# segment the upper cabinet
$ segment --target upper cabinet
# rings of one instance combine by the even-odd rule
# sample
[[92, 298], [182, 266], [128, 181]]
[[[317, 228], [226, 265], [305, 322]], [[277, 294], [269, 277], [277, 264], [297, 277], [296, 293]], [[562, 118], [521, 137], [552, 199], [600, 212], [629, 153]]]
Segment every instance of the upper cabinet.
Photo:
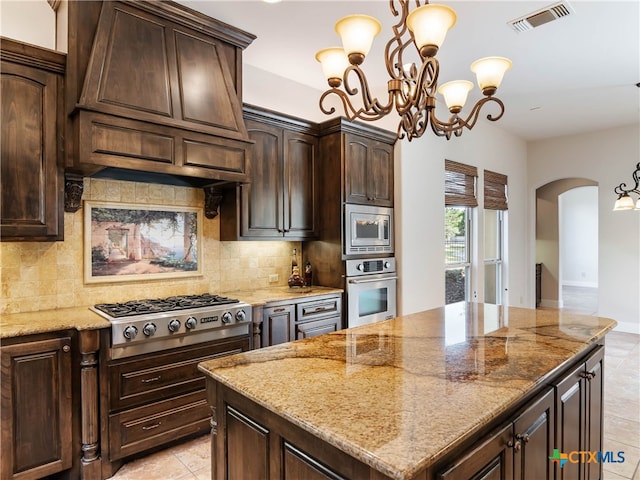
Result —
[[391, 132], [367, 125], [350, 122], [342, 117], [324, 122], [320, 127], [321, 132], [320, 147], [324, 166], [323, 171], [322, 194], [338, 201], [338, 204], [347, 203], [392, 207], [394, 194], [394, 144], [397, 137]]
[[318, 217], [318, 208], [316, 194], [316, 183], [318, 164], [318, 142], [315, 126], [302, 120], [249, 106], [245, 106], [245, 121], [250, 138], [255, 142], [250, 167], [250, 183], [238, 187], [235, 192], [229, 191], [223, 199], [221, 221], [221, 240], [250, 239], [273, 239], [302, 240], [315, 237], [317, 233]]
[[1, 204], [1, 240], [6, 241], [54, 241], [63, 239], [63, 196], [61, 155], [62, 141], [62, 124], [63, 76], [65, 69], [65, 55], [49, 50], [2, 38], [0, 54], [1, 62], [1, 182], [0, 186]]
[[345, 202], [350, 203], [383, 206], [393, 206], [393, 145], [352, 133], [347, 133], [345, 137]]
[[230, 182], [247, 182], [251, 144], [243, 120], [241, 107], [242, 51], [256, 37], [173, 2], [104, 2], [69, 2], [69, 55], [66, 109], [70, 124], [67, 146], [67, 172], [85, 175], [110, 167], [201, 179], [203, 185]]

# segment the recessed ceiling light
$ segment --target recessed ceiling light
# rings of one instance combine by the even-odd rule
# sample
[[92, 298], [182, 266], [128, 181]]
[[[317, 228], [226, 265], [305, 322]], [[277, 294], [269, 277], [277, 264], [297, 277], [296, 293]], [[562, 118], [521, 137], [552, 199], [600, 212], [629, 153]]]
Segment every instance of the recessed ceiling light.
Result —
[[282, 1], [283, 0], [262, 0], [266, 3], [278, 3]]

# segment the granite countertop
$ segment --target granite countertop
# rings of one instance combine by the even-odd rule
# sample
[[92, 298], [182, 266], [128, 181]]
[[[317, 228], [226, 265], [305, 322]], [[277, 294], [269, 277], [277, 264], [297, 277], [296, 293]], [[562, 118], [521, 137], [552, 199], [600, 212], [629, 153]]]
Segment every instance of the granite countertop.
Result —
[[109, 321], [91, 310], [86, 307], [78, 307], [37, 311], [3, 315], [0, 318], [0, 338], [5, 338], [16, 337], [34, 334], [61, 331], [70, 329], [83, 330], [88, 330], [105, 328], [109, 328], [111, 325]]
[[[12, 314], [5, 314], [0, 317], [0, 339], [14, 337], [72, 329], [83, 330], [110, 328], [111, 324], [108, 320], [89, 309], [89, 306], [27, 312]], [[255, 306], [262, 305], [269, 302], [298, 299], [306, 297], [343, 292], [339, 289], [314, 286], [310, 289], [292, 289], [288, 287], [278, 287], [262, 289], [251, 291], [241, 291], [225, 292], [224, 294]]]
[[254, 306], [261, 306], [269, 303], [283, 301], [296, 301], [302, 298], [331, 294], [340, 294], [344, 291], [342, 289], [318, 286], [302, 288], [301, 287], [291, 288], [287, 286], [276, 287], [252, 290], [227, 292], [223, 295], [231, 296]]
[[565, 313], [555, 310], [538, 310], [478, 304], [455, 304], [448, 306], [299, 341], [274, 346], [202, 363], [199, 368], [209, 376], [386, 475], [398, 479], [408, 478], [434, 463], [497, 416], [513, 407], [540, 384], [545, 376], [567, 366], [617, 325], [611, 319]]

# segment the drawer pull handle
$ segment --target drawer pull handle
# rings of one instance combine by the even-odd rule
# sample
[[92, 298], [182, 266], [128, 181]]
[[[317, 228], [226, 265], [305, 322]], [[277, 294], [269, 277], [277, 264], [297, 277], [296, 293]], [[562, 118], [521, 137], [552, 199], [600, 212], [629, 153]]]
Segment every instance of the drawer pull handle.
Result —
[[150, 383], [155, 382], [161, 379], [161, 377], [159, 374], [158, 376], [150, 378], [144, 379], [141, 380], [142, 383]]
[[277, 312], [282, 312], [286, 310], [285, 308], [277, 308], [273, 310], [275, 311], [273, 312], [279, 313]]
[[316, 307], [314, 310], [314, 312], [321, 312], [327, 310], [327, 308], [325, 307]]
[[161, 422], [158, 422], [155, 424], [147, 426], [143, 426], [142, 429], [146, 431], [147, 430], [151, 430], [157, 428], [161, 425]]

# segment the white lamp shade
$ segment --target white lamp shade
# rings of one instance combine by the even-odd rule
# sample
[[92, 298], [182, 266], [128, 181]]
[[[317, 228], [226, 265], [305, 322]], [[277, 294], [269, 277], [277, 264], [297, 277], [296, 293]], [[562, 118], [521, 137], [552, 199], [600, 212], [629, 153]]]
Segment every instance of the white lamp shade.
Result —
[[328, 79], [335, 78], [342, 79], [344, 72], [349, 65], [349, 63], [344, 50], [339, 47], [332, 47], [330, 48], [326, 48], [317, 52], [315, 56], [316, 60], [321, 63], [324, 75]]
[[473, 89], [473, 83], [465, 80], [457, 80], [444, 83], [438, 88], [438, 92], [443, 95], [446, 104], [449, 110], [456, 109], [461, 110], [466, 102], [469, 91]]
[[433, 45], [439, 48], [443, 43], [449, 29], [455, 25], [457, 17], [455, 11], [448, 6], [437, 4], [427, 4], [413, 10], [407, 17], [407, 25], [409, 29], [413, 34], [416, 46], [420, 51], [424, 46]]
[[475, 73], [479, 87], [483, 90], [486, 88], [493, 88], [497, 89], [502, 81], [505, 72], [511, 68], [512, 63], [509, 59], [502, 57], [487, 57], [475, 61], [471, 65], [471, 71]]
[[[627, 194], [623, 194], [615, 202], [613, 210], [616, 211], [627, 210], [631, 210], [635, 207], [633, 199]], [[640, 205], [640, 200], [638, 202]]]
[[366, 15], [350, 15], [341, 19], [336, 23], [335, 28], [336, 33], [341, 37], [344, 50], [347, 55], [354, 53], [361, 54], [365, 56], [369, 53], [374, 37], [380, 33], [382, 26], [380, 22], [373, 17]]

